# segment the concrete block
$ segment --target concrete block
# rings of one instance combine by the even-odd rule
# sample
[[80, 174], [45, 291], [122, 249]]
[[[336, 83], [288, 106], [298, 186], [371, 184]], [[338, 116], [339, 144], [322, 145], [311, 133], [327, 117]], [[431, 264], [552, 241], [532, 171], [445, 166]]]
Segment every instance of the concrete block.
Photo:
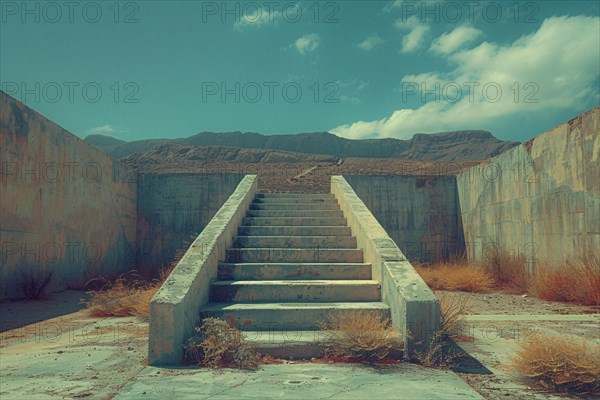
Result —
[[328, 279], [342, 279], [359, 280], [371, 278], [371, 265], [366, 263], [219, 263], [218, 278], [222, 280], [271, 280], [284, 279], [289, 280]]
[[246, 331], [282, 331], [319, 330], [319, 323], [326, 320], [329, 315], [350, 311], [358, 311], [362, 310], [375, 312], [384, 317], [389, 317], [390, 307], [380, 302], [326, 302], [324, 303], [258, 303], [254, 304], [242, 303], [211, 303], [204, 308], [202, 313], [204, 317], [213, 316], [234, 322], [239, 329]]
[[244, 225], [257, 226], [332, 226], [346, 226], [346, 220], [343, 218], [317, 217], [246, 217], [243, 222]]
[[238, 247], [263, 248], [267, 247], [280, 248], [356, 248], [356, 238], [349, 236], [260, 236], [236, 236], [234, 239], [234, 246]]
[[363, 251], [358, 249], [320, 248], [231, 248], [227, 250], [226, 261], [238, 263], [243, 262], [269, 262], [273, 263], [298, 262], [330, 262], [353, 263], [359, 263], [363, 262]]
[[238, 235], [259, 236], [341, 236], [351, 236], [351, 229], [347, 226], [320, 226], [318, 227], [308, 226], [242, 226], [238, 228]]
[[328, 210], [250, 210], [247, 214], [248, 217], [301, 217], [324, 218], [339, 218], [343, 217], [342, 211]]
[[254, 203], [250, 205], [250, 210], [335, 210], [339, 210], [339, 205], [335, 203], [267, 203]]
[[261, 302], [292, 302], [297, 301], [314, 302], [379, 301], [381, 298], [379, 282], [370, 280], [274, 280], [251, 281], [217, 281], [211, 285], [210, 302], [250, 302], [254, 303]]

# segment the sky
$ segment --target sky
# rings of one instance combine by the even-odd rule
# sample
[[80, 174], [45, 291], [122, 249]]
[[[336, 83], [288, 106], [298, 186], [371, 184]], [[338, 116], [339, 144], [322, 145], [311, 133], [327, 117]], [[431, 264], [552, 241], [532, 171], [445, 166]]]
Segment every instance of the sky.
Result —
[[97, 132], [124, 140], [185, 137], [204, 131], [236, 131], [278, 134], [328, 131], [349, 139], [386, 138], [410, 139], [413, 134], [476, 129], [488, 130], [502, 140], [525, 141], [600, 104], [600, 13], [598, 1], [170, 1], [5, 1], [0, 2], [0, 88], [81, 138]]

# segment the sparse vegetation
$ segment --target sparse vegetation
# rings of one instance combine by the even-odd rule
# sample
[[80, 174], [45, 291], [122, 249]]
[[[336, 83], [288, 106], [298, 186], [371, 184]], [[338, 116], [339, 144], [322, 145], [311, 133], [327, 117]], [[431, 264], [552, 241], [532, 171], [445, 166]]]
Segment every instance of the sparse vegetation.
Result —
[[200, 365], [213, 368], [220, 367], [230, 367], [244, 369], [249, 369], [257, 367], [260, 361], [259, 355], [251, 344], [245, 340], [241, 332], [224, 320], [213, 318], [205, 318], [199, 328], [196, 328], [197, 335], [189, 339], [188, 343], [185, 349], [185, 358], [188, 363]]
[[497, 289], [517, 294], [527, 293], [532, 287], [532, 276], [528, 270], [525, 256], [521, 255], [513, 255], [497, 247], [493, 247], [485, 253], [481, 268], [491, 274], [495, 281], [495, 285]]
[[41, 267], [35, 267], [29, 266], [22, 269], [18, 284], [19, 289], [24, 298], [29, 299], [38, 299], [44, 297], [45, 293], [53, 279], [55, 271]]
[[442, 330], [433, 335], [431, 342], [431, 346], [424, 350], [418, 351], [414, 351], [410, 358], [418, 364], [431, 368], [446, 369], [451, 367], [453, 361], [457, 356], [450, 346], [447, 345], [448, 341], [448, 338]]
[[88, 282], [88, 284], [93, 284], [100, 287], [96, 290], [89, 290], [90, 299], [86, 303], [91, 315], [95, 317], [121, 317], [134, 316], [145, 317], [149, 316], [150, 301], [162, 283], [156, 280], [149, 282], [142, 279], [133, 272], [121, 275], [115, 280], [108, 280], [101, 277]]
[[458, 328], [462, 325], [463, 316], [469, 313], [472, 307], [471, 301], [465, 296], [448, 296], [445, 292], [437, 295], [440, 303], [441, 331], [444, 336], [450, 337], [458, 333]]
[[535, 290], [537, 297], [543, 300], [569, 302], [583, 305], [596, 306], [600, 306], [600, 260], [592, 258], [582, 258], [574, 261], [567, 261], [564, 265], [554, 268], [550, 267], [544, 268], [539, 268], [535, 282]]
[[341, 361], [380, 362], [393, 358], [401, 353], [404, 345], [398, 334], [392, 327], [389, 318], [383, 318], [377, 313], [366, 311], [350, 311], [336, 314], [332, 314], [321, 324], [321, 328], [324, 332], [325, 338], [323, 342], [324, 352], [324, 358]]
[[144, 318], [148, 318], [150, 310], [150, 303], [155, 294], [183, 256], [191, 241], [185, 241], [183, 247], [177, 250], [174, 259], [169, 266], [161, 268], [156, 279], [149, 279], [137, 274], [136, 270], [120, 275], [115, 279], [107, 279], [103, 277], [94, 278], [86, 283], [86, 287], [93, 287], [87, 292], [91, 298], [85, 302], [92, 316], [97, 317], [119, 317], [136, 316]]
[[415, 268], [427, 284], [434, 290], [444, 290], [474, 292], [488, 292], [494, 288], [495, 284], [494, 276], [489, 272], [480, 267], [468, 264], [464, 259], [459, 261], [437, 263], [431, 266], [415, 264]]
[[585, 257], [574, 260], [568, 260], [561, 266], [537, 265], [533, 273], [528, 270], [526, 257], [520, 255], [514, 256], [493, 247], [486, 255], [483, 261], [470, 263], [463, 259], [450, 262], [440, 262], [429, 265], [415, 263], [414, 267], [428, 285], [434, 290], [442, 290], [472, 292], [488, 292], [492, 290], [497, 290], [515, 294], [532, 294], [543, 300], [567, 302], [589, 306], [600, 306], [600, 262], [597, 258]]
[[519, 345], [520, 349], [512, 360], [514, 369], [524, 376], [534, 381], [542, 388], [553, 392], [583, 395], [600, 395], [600, 345], [584, 339], [568, 335], [557, 335], [553, 336], [542, 333], [537, 333]]

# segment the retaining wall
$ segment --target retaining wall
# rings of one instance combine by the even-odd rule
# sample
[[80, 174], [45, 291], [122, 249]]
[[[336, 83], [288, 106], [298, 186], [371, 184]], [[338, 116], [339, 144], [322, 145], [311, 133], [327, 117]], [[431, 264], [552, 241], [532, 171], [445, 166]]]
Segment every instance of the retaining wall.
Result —
[[136, 241], [136, 190], [135, 175], [130, 174], [106, 155], [8, 95], [0, 92], [0, 271], [0, 299], [21, 297], [20, 284], [28, 275], [41, 276], [52, 272], [51, 290], [60, 290], [70, 286], [82, 286], [89, 279], [98, 275], [109, 276], [134, 268]]
[[406, 256], [410, 261], [435, 261], [464, 253], [464, 238], [461, 223], [460, 211], [458, 207], [456, 180], [454, 176], [421, 177], [413, 176], [378, 176], [360, 175], [348, 176], [343, 176]]
[[172, 261], [177, 250], [192, 242], [205, 227], [233, 192], [244, 176], [240, 174], [227, 174], [183, 173], [181, 174], [140, 174], [138, 181], [137, 250], [136, 264], [140, 270], [156, 271], [160, 267], [169, 265]]
[[475, 261], [485, 257], [489, 249], [497, 247], [513, 254], [524, 254], [531, 269], [539, 265], [559, 264], [565, 260], [582, 257], [600, 257], [600, 106], [535, 138], [459, 175], [457, 179], [458, 194], [468, 258]]

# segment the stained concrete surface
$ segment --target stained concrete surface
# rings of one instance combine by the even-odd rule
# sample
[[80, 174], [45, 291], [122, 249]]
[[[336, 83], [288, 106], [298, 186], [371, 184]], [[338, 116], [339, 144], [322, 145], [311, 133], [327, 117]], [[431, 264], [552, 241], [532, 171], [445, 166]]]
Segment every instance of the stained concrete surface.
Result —
[[29, 271], [37, 277], [49, 270], [53, 273], [50, 286], [53, 291], [60, 291], [68, 287], [82, 286], [93, 277], [122, 273], [133, 268], [136, 249], [136, 208], [137, 196], [135, 175], [114, 160], [15, 99], [0, 91], [0, 208], [0, 300], [21, 296], [19, 283]]
[[177, 173], [175, 174], [140, 174], [138, 181], [137, 241], [136, 265], [141, 269], [157, 270], [159, 267], [170, 264], [178, 250], [194, 239], [203, 230], [236, 188], [244, 176], [237, 173], [208, 174], [202, 173]]
[[[0, 400], [78, 398], [101, 399], [208, 398], [222, 399], [233, 398], [289, 398], [446, 399], [481, 399], [477, 392], [486, 399], [536, 400], [573, 398], [555, 396], [535, 390], [530, 383], [521, 379], [511, 370], [510, 359], [527, 333], [543, 330], [551, 334], [562, 333], [574, 334], [600, 342], [599, 316], [597, 308], [542, 301], [529, 297], [496, 293], [476, 294], [446, 292], [448, 296], [459, 296], [473, 303], [471, 314], [467, 316], [462, 334], [469, 340], [457, 340], [457, 344], [493, 374], [466, 373], [427, 369], [411, 364], [401, 364], [381, 369], [345, 364], [299, 363], [261, 366], [256, 372], [178, 368], [171, 369], [147, 367], [148, 323], [136, 318], [90, 318], [85, 310], [0, 333]], [[14, 311], [28, 312], [16, 303], [9, 303]]]
[[32, 300], [10, 301], [0, 303], [0, 333], [9, 330], [33, 324], [34, 323], [69, 314], [85, 308], [85, 301], [90, 297], [84, 292], [73, 290], [67, 290], [62, 292], [50, 294], [46, 298], [38, 300]]
[[485, 258], [495, 246], [512, 254], [523, 254], [532, 270], [579, 257], [600, 258], [600, 121], [600, 107], [591, 110], [536, 137], [531, 140], [462, 173], [457, 178], [458, 194], [468, 260], [480, 260]]
[[409, 260], [425, 262], [464, 253], [464, 237], [460, 221], [460, 212], [456, 187], [456, 176], [384, 176], [362, 175], [343, 175], [358, 196], [362, 200]]
[[376, 368], [359, 365], [300, 363], [291, 364], [265, 365], [255, 372], [248, 372], [232, 370], [217, 371], [205, 369], [164, 369], [149, 367], [145, 369], [129, 384], [123, 387], [116, 399], [164, 399], [168, 398], [187, 399], [361, 399], [371, 398], [400, 400], [405, 399], [483, 399], [453, 372], [429, 369], [409, 364], [401, 364], [388, 367]]

